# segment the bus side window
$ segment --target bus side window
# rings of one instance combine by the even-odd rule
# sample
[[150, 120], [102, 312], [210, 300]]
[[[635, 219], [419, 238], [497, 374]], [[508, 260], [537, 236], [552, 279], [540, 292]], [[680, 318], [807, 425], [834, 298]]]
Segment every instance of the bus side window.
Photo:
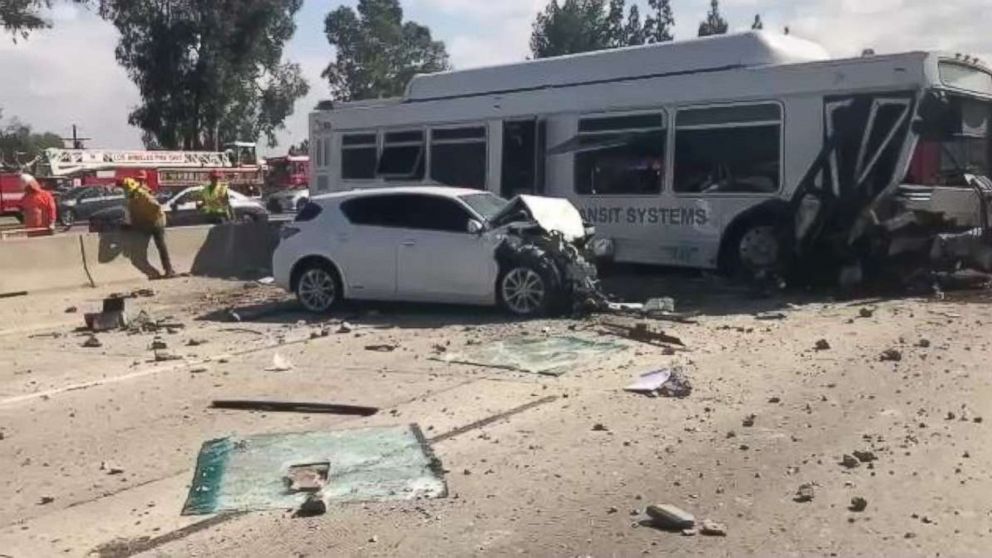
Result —
[[674, 190], [679, 193], [775, 193], [780, 189], [782, 157], [782, 113], [779, 104], [767, 104], [680, 110], [676, 119], [674, 174]]
[[360, 134], [347, 134], [342, 137], [341, 158], [341, 178], [347, 180], [367, 180], [374, 179], [378, 162], [377, 143], [377, 133], [362, 133]]
[[665, 114], [660, 112], [641, 114], [582, 118], [579, 122], [579, 132], [576, 138], [558, 148], [557, 152], [575, 151], [575, 192], [586, 195], [651, 195], [660, 193], [665, 174], [664, 169], [667, 136]]

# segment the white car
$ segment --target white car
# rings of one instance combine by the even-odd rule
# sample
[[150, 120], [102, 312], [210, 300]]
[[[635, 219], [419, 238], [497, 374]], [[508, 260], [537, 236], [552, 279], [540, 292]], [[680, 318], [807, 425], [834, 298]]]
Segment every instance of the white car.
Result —
[[595, 269], [582, 255], [590, 234], [575, 207], [566, 200], [521, 195], [509, 202], [490, 193], [450, 187], [398, 187], [346, 192], [315, 197], [283, 231], [272, 260], [275, 283], [295, 294], [309, 312], [326, 312], [342, 299], [430, 302], [487, 305], [499, 304], [516, 315], [529, 316], [550, 313], [596, 289]]
[[309, 199], [309, 189], [305, 188], [283, 190], [273, 193], [266, 197], [265, 204], [266, 209], [272, 213], [298, 213]]

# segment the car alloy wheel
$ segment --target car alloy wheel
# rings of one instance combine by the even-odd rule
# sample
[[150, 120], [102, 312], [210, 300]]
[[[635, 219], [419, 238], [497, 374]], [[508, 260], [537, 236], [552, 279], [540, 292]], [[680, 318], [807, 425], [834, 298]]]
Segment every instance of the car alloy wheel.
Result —
[[542, 277], [535, 271], [527, 267], [518, 267], [507, 273], [502, 282], [502, 296], [506, 305], [513, 313], [524, 316], [536, 314], [544, 307], [547, 294], [545, 283]]
[[300, 278], [297, 288], [297, 295], [300, 302], [309, 312], [326, 312], [335, 302], [338, 295], [335, 277], [327, 269], [320, 267], [308, 269]]
[[72, 227], [76, 220], [76, 216], [74, 210], [68, 209], [59, 216], [59, 220], [62, 225], [66, 227]]

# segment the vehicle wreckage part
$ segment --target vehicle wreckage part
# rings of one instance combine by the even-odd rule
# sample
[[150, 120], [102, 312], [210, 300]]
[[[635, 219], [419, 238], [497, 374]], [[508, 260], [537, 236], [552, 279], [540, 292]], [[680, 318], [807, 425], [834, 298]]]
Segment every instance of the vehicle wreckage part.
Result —
[[329, 265], [315, 263], [306, 268], [302, 273], [296, 283], [296, 296], [305, 309], [311, 312], [320, 313], [328, 311], [339, 300], [341, 292], [340, 283], [335, 272]]

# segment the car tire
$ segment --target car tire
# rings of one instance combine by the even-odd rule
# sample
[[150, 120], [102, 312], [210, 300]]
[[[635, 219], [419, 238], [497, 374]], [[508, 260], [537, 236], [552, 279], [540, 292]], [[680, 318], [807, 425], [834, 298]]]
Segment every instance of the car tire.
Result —
[[514, 262], [506, 264], [498, 279], [497, 286], [498, 300], [501, 307], [506, 311], [516, 316], [526, 318], [550, 315], [559, 308], [561, 295], [561, 284], [553, 263], [546, 258], [532, 252], [523, 252]]
[[320, 314], [328, 312], [334, 308], [340, 301], [343, 295], [342, 283], [335, 267], [326, 261], [314, 261], [303, 265], [294, 281], [294, 291], [299, 302], [308, 312]]
[[68, 209], [58, 215], [58, 220], [61, 225], [66, 228], [71, 228], [75, 224], [77, 220], [75, 211], [71, 209]]

